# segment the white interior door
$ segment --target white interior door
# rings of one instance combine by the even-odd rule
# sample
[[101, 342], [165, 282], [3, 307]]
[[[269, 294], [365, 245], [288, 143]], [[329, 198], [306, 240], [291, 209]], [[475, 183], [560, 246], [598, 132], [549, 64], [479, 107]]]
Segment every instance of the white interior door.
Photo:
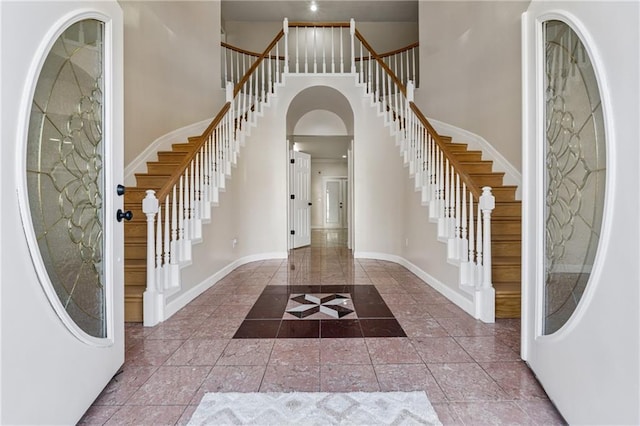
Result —
[[17, 161], [11, 165], [16, 171], [22, 233], [12, 241], [15, 247], [25, 246], [27, 250], [12, 262], [22, 278], [15, 284], [3, 281], [3, 297], [12, 299], [12, 304], [2, 304], [3, 319], [13, 318], [12, 322], [2, 322], [2, 409], [0, 424], [75, 424], [124, 362], [123, 224], [116, 221], [116, 212], [123, 207], [122, 198], [116, 194], [116, 185], [122, 181], [123, 141], [123, 29], [122, 12], [116, 1], [104, 2], [14, 2], [2, 10], [3, 40], [9, 35], [21, 43], [14, 43], [2, 54], [12, 58], [11, 75], [2, 78], [25, 84], [20, 101], [25, 129], [17, 129]]
[[324, 228], [347, 228], [348, 192], [347, 178], [324, 178]]
[[291, 204], [292, 202], [292, 224], [291, 231], [293, 238], [293, 248], [309, 245], [311, 241], [311, 185], [310, 181], [311, 167], [311, 157], [309, 154], [293, 150], [291, 156], [293, 160], [292, 184]]

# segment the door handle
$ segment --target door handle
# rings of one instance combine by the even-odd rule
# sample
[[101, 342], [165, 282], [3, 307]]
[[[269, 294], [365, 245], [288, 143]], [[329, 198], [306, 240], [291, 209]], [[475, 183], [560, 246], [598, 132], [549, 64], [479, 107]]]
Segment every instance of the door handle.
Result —
[[118, 222], [121, 222], [123, 219], [129, 221], [132, 219], [133, 215], [133, 214], [130, 210], [125, 212], [124, 212], [120, 209], [118, 209], [116, 217]]
[[116, 190], [118, 196], [121, 196], [125, 194], [125, 189], [126, 189], [124, 185], [118, 184]]
[[308, 206], [312, 206], [312, 203], [310, 202], [309, 201]]

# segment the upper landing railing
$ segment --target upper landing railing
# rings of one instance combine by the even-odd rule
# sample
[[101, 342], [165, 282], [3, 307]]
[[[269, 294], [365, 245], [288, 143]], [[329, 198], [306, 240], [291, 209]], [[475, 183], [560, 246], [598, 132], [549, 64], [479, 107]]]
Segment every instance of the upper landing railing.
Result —
[[[287, 43], [287, 53], [285, 57], [285, 47], [282, 42], [275, 54], [265, 58], [266, 66], [274, 71], [278, 68], [284, 72], [286, 58], [293, 58], [287, 71], [293, 73], [351, 73], [352, 66], [351, 44], [346, 42], [351, 38], [349, 23], [288, 23], [290, 43]], [[399, 49], [379, 54], [379, 58], [389, 67], [405, 86], [410, 80], [418, 87], [419, 66], [418, 55], [419, 42], [415, 42]], [[227, 43], [222, 42], [222, 87], [226, 86], [227, 82], [237, 83], [243, 77], [254, 62], [260, 57], [261, 53], [249, 51]], [[356, 51], [353, 57], [357, 71], [366, 66], [366, 61], [371, 61], [372, 57], [356, 47]]]
[[147, 252], [147, 284], [144, 296], [144, 325], [153, 325], [165, 319], [166, 297], [181, 291], [179, 266], [191, 262], [191, 243], [202, 238], [202, 222], [211, 220], [211, 209], [218, 201], [218, 195], [236, 162], [239, 149], [278, 86], [283, 83], [283, 74], [344, 74], [352, 75], [395, 136], [424, 204], [429, 206], [429, 218], [438, 224], [438, 237], [448, 245], [448, 259], [461, 266], [460, 285], [476, 300], [476, 317], [488, 322], [494, 321], [493, 293], [491, 270], [490, 217], [494, 201], [490, 187], [479, 188], [462, 168], [448, 144], [443, 141], [413, 101], [414, 83], [418, 70], [416, 44], [405, 50], [379, 55], [356, 29], [353, 19], [348, 23], [290, 23], [285, 19], [283, 28], [260, 55], [225, 45], [226, 103], [202, 135], [188, 139], [193, 147], [159, 191], [148, 190], [142, 208], [148, 219]]

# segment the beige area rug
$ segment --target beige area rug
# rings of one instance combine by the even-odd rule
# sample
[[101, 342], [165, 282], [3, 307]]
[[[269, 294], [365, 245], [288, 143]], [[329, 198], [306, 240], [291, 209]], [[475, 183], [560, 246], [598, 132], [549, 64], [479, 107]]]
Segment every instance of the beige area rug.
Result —
[[206, 393], [190, 420], [189, 425], [297, 425], [301, 426], [326, 425], [441, 425], [436, 413], [424, 392], [362, 392], [340, 393]]

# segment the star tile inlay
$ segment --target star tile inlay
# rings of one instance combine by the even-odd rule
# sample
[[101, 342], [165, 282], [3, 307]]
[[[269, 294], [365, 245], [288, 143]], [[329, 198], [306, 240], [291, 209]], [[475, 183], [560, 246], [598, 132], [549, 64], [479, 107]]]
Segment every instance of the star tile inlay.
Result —
[[315, 314], [319, 313], [327, 315], [333, 318], [339, 319], [352, 314], [351, 317], [355, 317], [352, 303], [349, 294], [302, 294], [289, 298], [298, 305], [286, 309], [285, 318], [288, 314], [300, 318], [308, 318]]

